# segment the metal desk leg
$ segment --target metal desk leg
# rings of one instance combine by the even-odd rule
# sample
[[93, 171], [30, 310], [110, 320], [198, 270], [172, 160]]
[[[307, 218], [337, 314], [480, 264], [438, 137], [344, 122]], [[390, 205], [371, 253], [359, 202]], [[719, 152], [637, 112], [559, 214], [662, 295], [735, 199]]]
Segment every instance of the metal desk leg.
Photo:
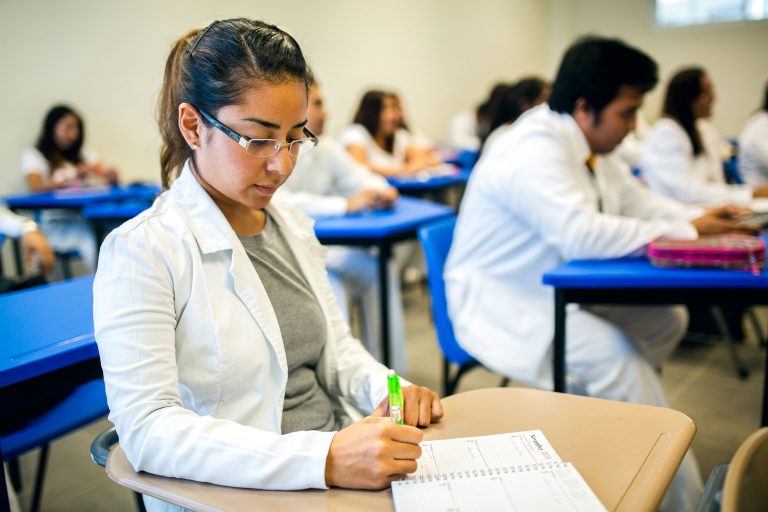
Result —
[[2, 453], [2, 449], [0, 447], [0, 466], [2, 466], [2, 482], [0, 482], [0, 511], [4, 512], [6, 511], [10, 511], [10, 505], [8, 491], [6, 483], [5, 468], [3, 461]]
[[553, 346], [553, 361], [554, 391], [559, 392], [565, 392], [565, 377], [566, 373], [565, 354], [565, 330], [566, 304], [563, 290], [555, 287], [555, 328]]
[[378, 258], [379, 274], [380, 296], [381, 345], [382, 362], [385, 366], [390, 367], [390, 344], [389, 321], [389, 311], [388, 298], [389, 292], [388, 288], [389, 276], [389, 265], [392, 249], [390, 243], [383, 243], [378, 246], [379, 252]]

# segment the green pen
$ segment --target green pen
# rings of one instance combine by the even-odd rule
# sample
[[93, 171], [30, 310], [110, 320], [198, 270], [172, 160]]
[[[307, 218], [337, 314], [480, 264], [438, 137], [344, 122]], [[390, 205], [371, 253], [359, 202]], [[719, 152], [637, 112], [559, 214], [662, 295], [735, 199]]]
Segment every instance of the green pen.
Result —
[[395, 370], [390, 369], [387, 375], [390, 412], [391, 423], [402, 425], [403, 423], [403, 400], [399, 378]]

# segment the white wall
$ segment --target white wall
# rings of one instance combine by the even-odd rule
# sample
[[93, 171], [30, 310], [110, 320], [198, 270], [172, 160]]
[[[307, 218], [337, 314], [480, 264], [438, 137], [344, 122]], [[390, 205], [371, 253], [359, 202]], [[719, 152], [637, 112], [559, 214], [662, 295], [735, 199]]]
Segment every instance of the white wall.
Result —
[[748, 117], [760, 104], [765, 85], [768, 80], [768, 20], [678, 28], [659, 28], [653, 21], [653, 0], [551, 0], [551, 39], [549, 55], [555, 62], [575, 37], [588, 33], [619, 37], [650, 54], [660, 65], [660, 84], [647, 98], [644, 113], [649, 122], [659, 118], [665, 87], [670, 77], [679, 68], [690, 65], [698, 65], [706, 68], [715, 85], [718, 98], [713, 120], [723, 136], [738, 135]]
[[325, 90], [331, 113], [328, 132], [337, 133], [350, 119], [363, 91], [372, 86], [391, 88], [402, 94], [412, 125], [438, 140], [445, 139], [449, 116], [479, 102], [495, 80], [548, 71], [549, 3], [535, 0], [435, 0], [371, 2], [348, 0], [319, 1], [189, 0], [135, 0], [124, 2], [101, 0], [1, 0], [0, 9], [0, 111], [4, 127], [0, 141], [0, 195], [24, 191], [18, 158], [22, 149], [33, 144], [47, 109], [57, 102], [67, 102], [85, 115], [88, 143], [108, 163], [116, 164], [128, 180], [159, 178], [158, 154], [160, 143], [153, 112], [170, 43], [191, 28], [206, 25], [214, 19], [241, 16], [265, 20], [284, 28], [300, 42]]

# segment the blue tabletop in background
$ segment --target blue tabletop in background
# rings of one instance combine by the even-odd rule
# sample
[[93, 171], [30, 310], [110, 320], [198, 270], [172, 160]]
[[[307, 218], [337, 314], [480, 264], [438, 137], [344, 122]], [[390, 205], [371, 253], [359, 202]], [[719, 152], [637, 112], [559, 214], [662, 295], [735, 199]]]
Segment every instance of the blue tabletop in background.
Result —
[[161, 190], [158, 184], [136, 184], [124, 186], [65, 189], [31, 194], [27, 194], [5, 197], [4, 201], [9, 208], [18, 209], [71, 208], [81, 208], [87, 205], [107, 201], [113, 201], [131, 199], [141, 199], [152, 200]]
[[713, 288], [768, 288], [768, 271], [764, 270], [758, 277], [747, 271], [740, 271], [710, 268], [659, 268], [652, 265], [646, 257], [634, 257], [609, 260], [575, 260], [564, 264], [544, 274], [542, 280], [544, 284], [560, 288]]
[[315, 232], [318, 239], [344, 237], [383, 238], [414, 230], [425, 223], [448, 217], [454, 214], [453, 210], [448, 206], [414, 198], [402, 196], [397, 201], [391, 210], [377, 210], [335, 217], [317, 218], [315, 226]]
[[93, 275], [17, 292], [0, 295], [0, 331], [2, 335], [0, 345], [0, 386], [6, 386], [93, 358], [98, 357], [98, 350], [95, 342], [92, 313], [92, 295]]
[[422, 176], [418, 174], [387, 177], [389, 184], [402, 192], [424, 192], [437, 190], [459, 184], [465, 184], [469, 178], [469, 171], [462, 170], [450, 175]]

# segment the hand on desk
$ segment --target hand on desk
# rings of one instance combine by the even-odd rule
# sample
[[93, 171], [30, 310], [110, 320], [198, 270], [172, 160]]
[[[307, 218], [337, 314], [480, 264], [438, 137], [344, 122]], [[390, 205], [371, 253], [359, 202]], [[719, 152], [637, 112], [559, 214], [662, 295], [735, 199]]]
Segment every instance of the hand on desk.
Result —
[[749, 212], [745, 208], [733, 205], [727, 205], [709, 209], [705, 214], [691, 221], [693, 225], [697, 230], [700, 235], [711, 235], [727, 233], [740, 233], [754, 235], [760, 232], [761, 226], [750, 224], [739, 223], [738, 218]]
[[383, 190], [371, 189], [365, 189], [347, 199], [347, 213], [353, 213], [368, 209], [387, 209], [391, 208], [398, 197], [398, 192], [394, 187], [389, 187]]
[[[430, 423], [441, 419], [443, 415], [443, 411], [442, 404], [437, 394], [426, 387], [420, 386], [413, 385], [402, 388], [403, 402], [403, 416], [404, 424], [413, 426], [428, 427]], [[389, 401], [387, 396], [378, 405], [372, 416], [384, 416], [389, 417]]]

